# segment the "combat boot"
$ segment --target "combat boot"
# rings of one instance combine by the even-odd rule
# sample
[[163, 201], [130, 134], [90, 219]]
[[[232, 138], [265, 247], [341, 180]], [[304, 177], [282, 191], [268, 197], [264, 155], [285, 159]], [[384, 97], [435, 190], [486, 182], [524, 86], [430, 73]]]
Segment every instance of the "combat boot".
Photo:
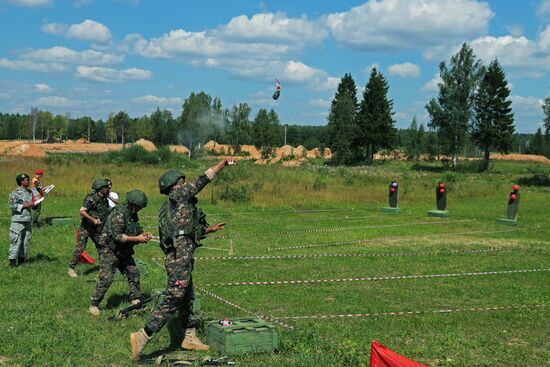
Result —
[[132, 360], [138, 361], [141, 354], [145, 346], [151, 339], [147, 334], [144, 329], [141, 329], [137, 332], [130, 334], [131, 352]]
[[68, 276], [73, 278], [78, 277], [78, 275], [75, 270], [74, 268], [69, 267], [67, 272]]
[[89, 313], [94, 316], [98, 316], [100, 315], [100, 311], [98, 307], [93, 305], [92, 304], [89, 308]]
[[17, 261], [17, 259], [9, 259], [9, 266], [12, 267], [16, 267], [18, 266]]
[[201, 342], [201, 340], [197, 337], [195, 328], [189, 328], [191, 329], [186, 329], [185, 337], [183, 341], [182, 340], [181, 348], [188, 350], [205, 350], [203, 351], [209, 350], [209, 346]]

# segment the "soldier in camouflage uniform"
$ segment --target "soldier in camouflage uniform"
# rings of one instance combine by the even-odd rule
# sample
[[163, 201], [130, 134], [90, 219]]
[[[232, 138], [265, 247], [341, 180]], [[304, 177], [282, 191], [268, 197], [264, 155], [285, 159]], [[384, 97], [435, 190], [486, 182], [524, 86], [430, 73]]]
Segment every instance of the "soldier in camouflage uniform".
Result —
[[159, 229], [161, 237], [161, 247], [165, 253], [165, 266], [168, 278], [163, 300], [155, 307], [146, 323], [144, 328], [130, 335], [131, 351], [133, 360], [138, 360], [143, 349], [154, 333], [158, 332], [173, 315], [176, 311], [180, 312], [186, 330], [182, 348], [192, 350], [206, 350], [210, 348], [201, 342], [196, 335], [195, 324], [192, 309], [193, 292], [192, 273], [194, 257], [193, 253], [200, 238], [209, 233], [215, 232], [222, 228], [225, 223], [220, 223], [206, 227], [200, 224], [195, 205], [194, 197], [227, 165], [234, 162], [223, 160], [206, 171], [204, 175], [196, 177], [191, 182], [186, 182], [184, 174], [176, 170], [167, 171], [159, 179], [159, 188], [161, 193], [169, 196], [159, 213]]
[[140, 304], [140, 274], [133, 257], [134, 252], [133, 248], [135, 244], [148, 242], [152, 237], [152, 233], [144, 233], [139, 223], [138, 212], [147, 206], [147, 196], [142, 190], [133, 190], [127, 193], [127, 203], [115, 207], [106, 219], [105, 224], [101, 232], [99, 252], [100, 256], [100, 269], [96, 287], [91, 297], [90, 313], [95, 316], [100, 315], [99, 305], [113, 281], [114, 275], [117, 268], [127, 279], [130, 290], [130, 297], [132, 305]]
[[87, 195], [83, 201], [83, 205], [80, 209], [80, 213], [82, 217], [81, 225], [78, 230], [77, 244], [69, 264], [68, 275], [71, 277], [77, 277], [78, 275], [75, 270], [77, 264], [81, 255], [86, 247], [88, 238], [91, 238], [95, 245], [99, 247], [99, 236], [103, 223], [110, 211], [107, 198], [109, 194], [109, 183], [104, 179], [98, 179], [93, 182], [92, 187], [94, 191]]
[[30, 209], [34, 207], [33, 196], [31, 190], [29, 189], [30, 179], [27, 174], [21, 174], [16, 177], [16, 181], [19, 187], [11, 193], [10, 192], [8, 203], [12, 213], [9, 238], [10, 242], [8, 257], [10, 266], [15, 267], [24, 263], [28, 252], [28, 245], [32, 235], [32, 215]]

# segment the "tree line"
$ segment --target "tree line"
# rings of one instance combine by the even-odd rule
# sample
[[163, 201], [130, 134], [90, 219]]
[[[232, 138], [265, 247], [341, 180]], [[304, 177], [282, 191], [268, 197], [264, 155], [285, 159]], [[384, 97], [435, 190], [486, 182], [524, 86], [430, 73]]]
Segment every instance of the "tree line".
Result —
[[131, 117], [124, 111], [110, 114], [107, 120], [95, 120], [90, 117], [71, 118], [68, 114], [58, 115], [32, 108], [28, 115], [0, 113], [0, 139], [25, 139], [42, 142], [85, 139], [91, 142], [127, 143], [143, 138], [151, 141], [157, 146], [177, 144], [193, 149], [210, 140], [239, 147], [244, 144], [254, 144], [267, 158], [275, 147], [287, 144], [295, 146], [302, 145], [308, 149], [330, 147], [333, 153], [333, 163], [346, 165], [371, 164], [376, 152], [397, 150], [409, 159], [430, 158], [441, 156], [449, 157], [456, 168], [458, 155], [484, 157], [484, 168], [488, 168], [490, 152], [514, 152], [550, 155], [550, 95], [543, 101], [544, 131], [540, 127], [534, 135], [516, 134], [508, 84], [504, 71], [496, 59], [487, 66], [482, 65], [468, 44], [463, 44], [461, 49], [447, 61], [440, 62], [440, 80], [438, 96], [427, 103], [426, 107], [429, 117], [427, 128], [414, 117], [408, 129], [400, 130], [395, 127], [393, 101], [388, 98], [389, 85], [387, 79], [377, 68], [373, 68], [359, 102], [356, 83], [350, 74], [345, 74], [341, 79], [331, 103], [326, 126], [282, 125], [276, 111], [262, 108], [252, 117], [252, 109], [246, 102], [223, 108], [220, 98], [210, 96], [204, 92], [192, 93], [185, 99], [179, 116], [174, 117], [171, 111], [158, 108], [149, 115]]
[[523, 144], [524, 152], [550, 155], [550, 96], [546, 98], [543, 107], [545, 132], [543, 137], [541, 128], [527, 143], [521, 135], [515, 134], [514, 117], [511, 106], [510, 91], [505, 74], [497, 59], [485, 67], [476, 57], [468, 44], [463, 44], [460, 50], [448, 62], [442, 61], [439, 66], [441, 80], [437, 97], [429, 101], [425, 107], [429, 115], [428, 130], [413, 117], [409, 129], [401, 133], [395, 128], [393, 101], [388, 96], [389, 85], [384, 75], [375, 68], [371, 70], [370, 78], [364, 89], [360, 103], [357, 98], [357, 86], [349, 73], [341, 79], [331, 105], [328, 120], [329, 142], [335, 162], [339, 164], [370, 164], [376, 151], [401, 148], [410, 159], [418, 159], [422, 154], [430, 157], [443, 155], [451, 159], [452, 164], [455, 169], [459, 155], [467, 155], [474, 150], [481, 152], [484, 159], [483, 168], [488, 169], [491, 152], [507, 153], [513, 150], [521, 151]]

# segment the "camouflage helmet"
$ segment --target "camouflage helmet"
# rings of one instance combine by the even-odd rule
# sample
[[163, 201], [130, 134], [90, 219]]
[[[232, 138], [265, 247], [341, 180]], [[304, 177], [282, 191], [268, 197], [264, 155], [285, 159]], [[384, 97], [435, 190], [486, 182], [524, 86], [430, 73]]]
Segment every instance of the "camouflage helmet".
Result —
[[166, 194], [167, 190], [173, 185], [181, 178], [185, 178], [185, 174], [181, 171], [177, 170], [170, 170], [165, 172], [165, 173], [161, 175], [158, 181], [160, 193], [162, 194]]
[[132, 189], [134, 190], [129, 191], [126, 196], [126, 199], [128, 203], [139, 207], [142, 209], [146, 207], [148, 202], [148, 199], [146, 195], [143, 191], [136, 189]]
[[108, 181], [104, 179], [95, 179], [92, 185], [92, 189], [97, 191], [104, 187], [108, 187], [109, 185]]

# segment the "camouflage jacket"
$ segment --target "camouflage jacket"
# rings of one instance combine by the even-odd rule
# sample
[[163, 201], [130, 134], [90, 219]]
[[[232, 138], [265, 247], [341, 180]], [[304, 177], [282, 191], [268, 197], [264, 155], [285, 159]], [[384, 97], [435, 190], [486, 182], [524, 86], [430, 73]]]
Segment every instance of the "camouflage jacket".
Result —
[[[92, 217], [99, 220], [103, 223], [107, 217], [110, 211], [108, 202], [107, 197], [103, 197], [96, 192], [92, 192], [85, 197], [83, 204], [80, 210], [84, 210]], [[82, 224], [86, 226], [93, 226], [86, 218], [82, 218]]]
[[20, 186], [9, 195], [8, 204], [12, 212], [12, 222], [30, 222], [32, 218], [31, 209], [29, 208], [22, 208], [23, 204], [33, 199], [32, 193], [30, 189], [26, 189]]
[[139, 219], [137, 213], [132, 213], [126, 204], [115, 206], [106, 219], [100, 236], [100, 245], [109, 247], [112, 250], [119, 256], [130, 256], [134, 254], [133, 247], [136, 243], [131, 243], [127, 242], [127, 236], [136, 236], [144, 232], [139, 223]]
[[[193, 200], [195, 195], [199, 193], [211, 180], [205, 175], [195, 177], [192, 181], [187, 182], [181, 187], [174, 191], [170, 192], [167, 201], [169, 213], [166, 217], [172, 222], [168, 226], [173, 229], [172, 240], [179, 236], [183, 235], [188, 236], [195, 240], [195, 234], [197, 230], [196, 225], [197, 221], [195, 217], [197, 209]], [[163, 216], [159, 214], [159, 228], [164, 227], [162, 222]], [[166, 241], [170, 239], [162, 239], [163, 243]]]

